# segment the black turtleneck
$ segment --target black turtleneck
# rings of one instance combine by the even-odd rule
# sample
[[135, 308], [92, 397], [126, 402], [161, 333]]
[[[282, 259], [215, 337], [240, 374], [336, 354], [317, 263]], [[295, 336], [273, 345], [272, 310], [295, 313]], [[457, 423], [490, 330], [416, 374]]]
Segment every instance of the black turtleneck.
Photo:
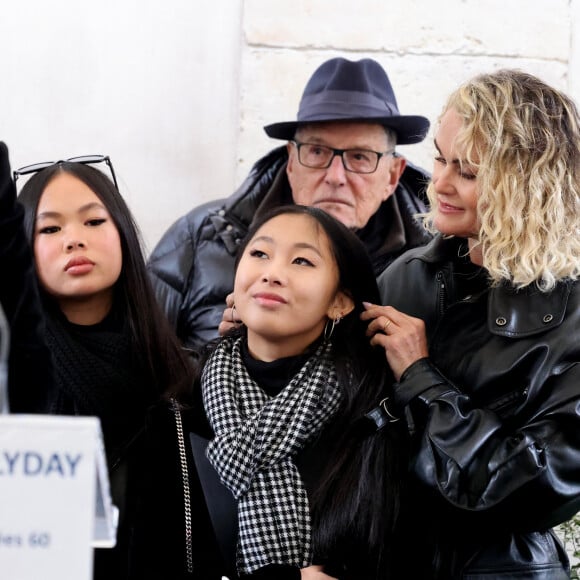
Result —
[[242, 343], [241, 356], [250, 376], [270, 397], [274, 397], [282, 391], [307, 361], [312, 352], [311, 348], [305, 353], [293, 356], [281, 358], [270, 362], [266, 362], [256, 359], [250, 354], [246, 339]]

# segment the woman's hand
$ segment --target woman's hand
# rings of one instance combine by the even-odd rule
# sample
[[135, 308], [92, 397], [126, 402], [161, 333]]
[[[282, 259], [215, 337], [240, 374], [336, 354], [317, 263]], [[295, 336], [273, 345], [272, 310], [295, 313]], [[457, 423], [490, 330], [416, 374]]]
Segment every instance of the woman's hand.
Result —
[[371, 344], [380, 346], [385, 349], [387, 360], [397, 381], [408, 367], [419, 359], [428, 357], [428, 350], [425, 327], [423, 320], [405, 314], [390, 306], [382, 306], [365, 303], [365, 310], [361, 315], [361, 320], [370, 320], [366, 335], [371, 337]]
[[301, 569], [301, 580], [338, 580], [337, 578], [329, 576], [323, 572], [322, 566], [313, 565]]
[[226, 307], [223, 313], [221, 322], [218, 327], [218, 332], [220, 336], [224, 336], [226, 334], [232, 329], [240, 325], [242, 321], [238, 318], [234, 303], [234, 293], [229, 293], [226, 298]]

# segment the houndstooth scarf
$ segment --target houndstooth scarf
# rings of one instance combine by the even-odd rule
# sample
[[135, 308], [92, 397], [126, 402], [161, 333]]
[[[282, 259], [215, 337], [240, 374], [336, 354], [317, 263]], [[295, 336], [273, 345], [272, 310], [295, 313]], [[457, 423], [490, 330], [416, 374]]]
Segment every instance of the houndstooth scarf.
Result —
[[237, 566], [241, 572], [249, 574], [269, 564], [285, 564], [303, 567], [311, 563], [311, 528], [308, 498], [293, 458], [322, 428], [338, 410], [342, 399], [330, 353], [330, 343], [323, 343], [291, 381], [277, 396], [270, 398], [249, 376], [241, 357], [241, 339], [224, 339], [207, 362], [202, 379], [203, 398], [207, 414], [215, 434], [207, 449], [207, 456], [223, 482], [238, 501], [239, 536], [238, 541]]

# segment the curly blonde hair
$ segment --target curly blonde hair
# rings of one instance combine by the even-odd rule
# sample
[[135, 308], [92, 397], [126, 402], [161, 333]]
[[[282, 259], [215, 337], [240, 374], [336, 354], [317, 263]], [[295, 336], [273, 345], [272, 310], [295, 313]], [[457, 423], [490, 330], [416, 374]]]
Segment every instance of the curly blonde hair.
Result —
[[[580, 121], [577, 108], [571, 99], [534, 76], [517, 70], [500, 70], [493, 73], [479, 75], [464, 84], [451, 94], [442, 114], [452, 108], [463, 119], [463, 127], [457, 138], [456, 145], [462, 148], [464, 158], [477, 172], [479, 235], [484, 264], [494, 285], [507, 281], [520, 289], [534, 283], [542, 290], [551, 290], [559, 280], [576, 279], [580, 276]], [[426, 228], [433, 229], [434, 210], [424, 215]], [[432, 207], [437, 208], [434, 189], [431, 183], [428, 192]]]

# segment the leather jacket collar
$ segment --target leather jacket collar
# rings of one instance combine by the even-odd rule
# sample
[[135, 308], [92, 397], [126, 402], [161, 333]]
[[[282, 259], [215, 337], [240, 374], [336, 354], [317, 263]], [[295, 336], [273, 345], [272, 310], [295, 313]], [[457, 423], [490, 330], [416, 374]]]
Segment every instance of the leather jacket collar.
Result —
[[[563, 321], [572, 287], [571, 283], [567, 281], [561, 281], [551, 292], [542, 292], [535, 284], [518, 290], [507, 282], [497, 286], [488, 288], [488, 328], [491, 333], [501, 336], [512, 337], [529, 336], [544, 332], [560, 325]], [[453, 269], [453, 263], [457, 261], [459, 247], [465, 240], [458, 238], [444, 238], [440, 233], [430, 244], [409, 256], [408, 260], [419, 259], [428, 263], [437, 264], [451, 262], [451, 268], [445, 268], [444, 276], [449, 279]], [[448, 287], [454, 287], [450, 279]], [[521, 301], [522, 293], [527, 298]]]

